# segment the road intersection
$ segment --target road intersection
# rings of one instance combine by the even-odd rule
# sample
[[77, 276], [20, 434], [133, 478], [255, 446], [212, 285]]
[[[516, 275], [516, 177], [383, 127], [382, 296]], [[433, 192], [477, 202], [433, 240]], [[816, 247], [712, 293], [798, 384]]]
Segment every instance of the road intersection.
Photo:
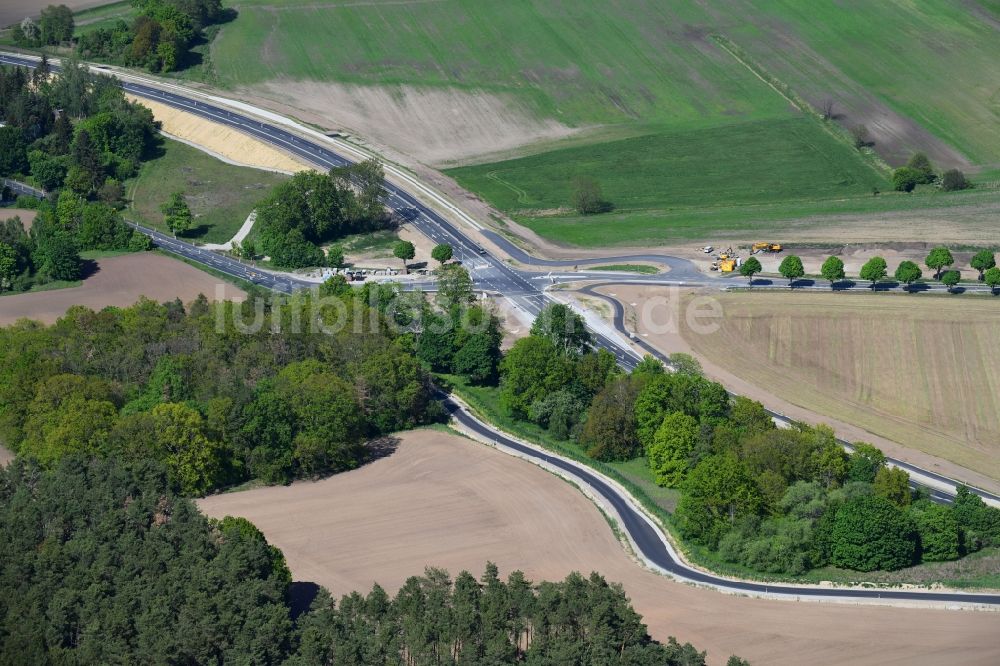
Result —
[[[461, 425], [537, 461], [560, 468], [577, 477], [612, 505], [631, 541], [647, 565], [679, 579], [733, 593], [806, 599], [877, 600], [1000, 607], [1000, 595], [889, 589], [884, 590], [765, 584], [729, 579], [692, 567], [679, 556], [659, 527], [622, 488], [603, 475], [570, 460], [516, 440], [494, 430], [449, 398], [446, 403]], [[385, 185], [385, 205], [435, 242], [452, 244], [455, 259], [470, 267], [477, 288], [502, 296], [533, 317], [550, 301], [545, 283], [610, 282], [607, 271], [568, 271], [538, 281], [539, 273], [517, 269], [493, 254], [407, 190], [388, 181]], [[349, 165], [350, 161], [316, 139], [308, 139], [277, 124], [179, 92], [125, 79], [121, 82], [127, 93], [161, 102], [242, 131], [300, 157], [322, 169]], [[689, 260], [661, 255], [639, 255], [571, 260], [534, 259], [501, 235], [479, 228], [480, 232], [518, 263], [555, 268], [645, 260], [666, 265], [671, 271], [663, 275], [634, 275], [614, 282], [716, 287], [743, 286], [728, 279], [704, 275]], [[268, 272], [140, 225], [133, 225], [161, 248], [224, 273], [285, 294], [316, 284], [295, 277]], [[595, 345], [612, 353], [623, 368], [632, 370], [640, 360], [640, 353], [619, 337], [594, 332]], [[896, 460], [890, 461], [917, 474], [939, 477], [932, 486], [938, 500], [946, 500], [956, 482]], [[38, 59], [2, 52], [0, 64], [34, 67]], [[640, 340], [635, 342], [645, 351], [669, 363], [666, 356]], [[831, 289], [829, 284], [817, 279], [801, 286], [812, 289]], [[618, 332], [626, 333], [619, 309], [613, 322]], [[977, 490], [987, 500], [1000, 501], [1000, 497]], [[850, 288], [867, 288], [860, 281]]]

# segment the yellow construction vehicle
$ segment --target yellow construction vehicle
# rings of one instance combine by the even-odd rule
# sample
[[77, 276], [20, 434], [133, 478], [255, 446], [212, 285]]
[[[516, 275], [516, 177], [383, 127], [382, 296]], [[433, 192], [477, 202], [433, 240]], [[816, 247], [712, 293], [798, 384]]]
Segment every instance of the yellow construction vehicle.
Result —
[[720, 261], [719, 268], [721, 272], [734, 272], [736, 265], [736, 261], [733, 259], [725, 259]]
[[780, 244], [770, 244], [769, 248], [767, 249], [771, 252], [775, 252], [775, 253], [783, 251], [782, 250], [782, 245]]
[[752, 253], [756, 253], [762, 251], [767, 251], [771, 248], [771, 244], [766, 242], [757, 242], [752, 245]]

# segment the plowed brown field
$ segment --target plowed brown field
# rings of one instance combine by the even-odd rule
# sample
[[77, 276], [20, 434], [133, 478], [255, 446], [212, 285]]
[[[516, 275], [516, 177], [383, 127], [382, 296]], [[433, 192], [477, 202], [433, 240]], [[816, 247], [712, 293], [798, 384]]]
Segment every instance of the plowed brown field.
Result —
[[627, 554], [593, 504], [572, 486], [536, 466], [463, 438], [427, 430], [403, 434], [397, 452], [362, 468], [323, 480], [214, 496], [199, 501], [200, 508], [210, 516], [238, 515], [252, 520], [285, 555], [296, 580], [317, 582], [337, 595], [370, 588], [376, 580], [392, 593], [411, 575], [420, 574], [426, 565], [445, 567], [454, 575], [464, 568], [479, 576], [487, 560], [497, 562], [503, 575], [520, 568], [533, 580], [562, 578], [571, 571], [599, 571], [610, 580], [621, 582], [655, 638], [663, 640], [672, 635], [709, 651], [710, 664], [721, 664], [734, 652], [757, 664], [995, 664], [1000, 662], [1000, 641], [996, 639], [999, 615], [992, 613], [772, 601], [737, 597], [682, 585], [642, 568]]
[[6, 296], [0, 297], [0, 326], [9, 325], [22, 318], [33, 319], [52, 324], [73, 305], [80, 305], [96, 310], [109, 306], [129, 306], [143, 296], [158, 302], [170, 301], [179, 297], [185, 304], [202, 293], [210, 299], [215, 299], [217, 286], [221, 284], [222, 292], [226, 300], [241, 300], [247, 294], [234, 286], [182, 262], [162, 255], [150, 253], [137, 253], [96, 260], [97, 266], [96, 272], [85, 280], [79, 287]]

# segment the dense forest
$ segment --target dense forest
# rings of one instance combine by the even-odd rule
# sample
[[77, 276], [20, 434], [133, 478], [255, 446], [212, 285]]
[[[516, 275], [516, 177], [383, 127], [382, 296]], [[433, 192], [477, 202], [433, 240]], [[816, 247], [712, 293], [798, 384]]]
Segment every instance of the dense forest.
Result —
[[59, 77], [50, 77], [45, 62], [35, 70], [0, 67], [0, 116], [5, 124], [0, 130], [0, 176], [13, 177], [52, 193], [42, 203], [26, 196], [18, 199], [21, 206], [39, 209], [29, 234], [18, 219], [8, 220], [0, 228], [0, 290], [21, 290], [56, 280], [71, 281], [82, 278], [84, 268], [79, 252], [90, 250], [144, 250], [150, 247], [149, 239], [129, 229], [117, 211], [124, 206], [123, 181], [135, 175], [141, 161], [151, 156], [157, 144], [157, 127], [148, 108], [127, 101], [118, 82], [110, 77], [92, 75], [83, 67], [68, 61]]
[[265, 254], [276, 267], [299, 268], [328, 265], [327, 258], [320, 246], [349, 234], [388, 228], [394, 222], [386, 212], [382, 199], [384, 175], [382, 164], [375, 158], [348, 166], [335, 168], [326, 174], [310, 171], [297, 173], [289, 180], [280, 184], [263, 200], [257, 204], [256, 245], [242, 248], [247, 254]]
[[366, 442], [395, 431], [430, 422], [441, 415], [426, 371], [412, 352], [410, 338], [398, 332], [378, 309], [381, 294], [375, 286], [317, 302], [308, 294], [269, 303], [254, 298], [243, 305], [227, 303], [211, 308], [203, 296], [190, 305], [141, 301], [130, 308], [108, 308], [98, 313], [73, 307], [57, 324], [47, 327], [27, 322], [0, 330], [0, 443], [47, 466], [75, 453], [163, 463], [183, 494], [196, 495], [252, 478], [277, 483], [354, 468], [373, 454]]
[[[292, 612], [295, 590], [282, 554], [246, 519], [207, 520], [188, 499], [176, 495], [170, 473], [156, 462], [124, 462], [73, 454], [47, 469], [22, 456], [0, 472], [0, 664], [86, 663], [364, 665], [515, 664], [600, 666], [604, 664], [700, 666], [706, 657], [689, 644], [654, 642], [620, 587], [595, 574], [586, 577], [573, 573], [560, 583], [532, 583], [516, 570], [503, 581], [491, 563], [479, 580], [463, 571], [454, 580], [443, 570], [427, 569], [424, 575], [411, 577], [393, 598], [377, 585], [368, 593], [349, 592], [336, 603], [330, 593], [320, 588], [307, 611]], [[746, 664], [734, 656], [730, 666]]]
[[621, 372], [607, 353], [590, 351], [590, 336], [581, 319], [564, 305], [551, 305], [538, 317], [529, 336], [516, 342], [500, 363], [499, 404], [512, 416], [546, 427], [554, 438], [576, 441], [592, 458], [603, 461], [626, 461], [645, 456], [656, 483], [681, 490], [681, 497], [671, 520], [682, 536], [725, 560], [761, 572], [797, 575], [828, 564], [861, 571], [897, 569], [922, 562], [952, 560], [987, 546], [1000, 546], [1000, 510], [987, 506], [978, 496], [963, 488], [952, 506], [933, 503], [924, 493], [911, 490], [907, 472], [887, 466], [881, 450], [860, 441], [848, 455], [828, 428], [797, 423], [791, 428], [778, 428], [760, 404], [739, 396], [732, 400], [722, 386], [703, 377], [696, 364], [684, 363], [677, 372], [667, 372], [662, 364], [648, 356], [630, 375]]

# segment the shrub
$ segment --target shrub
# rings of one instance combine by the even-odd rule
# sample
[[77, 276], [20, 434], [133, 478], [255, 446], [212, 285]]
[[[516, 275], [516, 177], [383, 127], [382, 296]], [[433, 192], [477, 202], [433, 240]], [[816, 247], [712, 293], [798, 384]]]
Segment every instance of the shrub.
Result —
[[896, 570], [913, 564], [916, 556], [917, 532], [913, 521], [892, 503], [880, 497], [872, 496], [856, 498], [848, 501], [838, 511], [832, 527], [832, 539], [831, 562], [838, 566], [861, 571], [886, 570]]
[[922, 182], [923, 176], [919, 171], [910, 167], [902, 167], [895, 170], [892, 177], [893, 186], [896, 191], [909, 192], [913, 191], [917, 184]]
[[943, 190], [948, 191], [954, 191], [967, 189], [971, 187], [971, 183], [966, 178], [963, 172], [957, 169], [953, 169], [946, 171], [943, 175], [941, 185]]

